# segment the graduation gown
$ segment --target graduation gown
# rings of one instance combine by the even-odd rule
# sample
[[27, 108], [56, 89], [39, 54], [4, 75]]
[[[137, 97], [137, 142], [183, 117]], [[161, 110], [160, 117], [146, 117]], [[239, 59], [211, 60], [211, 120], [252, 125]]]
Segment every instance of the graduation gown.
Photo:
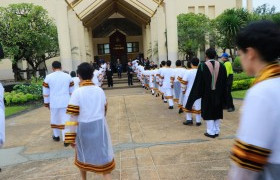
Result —
[[[194, 103], [197, 99], [202, 98], [201, 105], [202, 116], [204, 120], [212, 120], [223, 119], [223, 109], [224, 105], [226, 102], [226, 81], [227, 77], [226, 70], [223, 64], [220, 63], [219, 71], [215, 90], [212, 90], [212, 76], [209, 69], [205, 63], [201, 63], [199, 66], [195, 80], [194, 84], [191, 91], [186, 105], [186, 109], [191, 110]], [[215, 61], [211, 61], [211, 62], [213, 66]]]

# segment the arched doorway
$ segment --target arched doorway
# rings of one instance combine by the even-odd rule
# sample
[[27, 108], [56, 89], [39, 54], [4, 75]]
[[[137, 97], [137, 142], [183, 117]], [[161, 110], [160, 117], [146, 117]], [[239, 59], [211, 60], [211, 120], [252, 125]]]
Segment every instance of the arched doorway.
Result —
[[126, 35], [122, 34], [121, 32], [117, 30], [117, 31], [115, 32], [109, 37], [110, 45], [111, 59], [111, 63], [115, 65], [117, 63], [117, 59], [119, 59], [125, 70], [126, 68], [125, 69], [128, 60], [127, 59], [127, 48]]

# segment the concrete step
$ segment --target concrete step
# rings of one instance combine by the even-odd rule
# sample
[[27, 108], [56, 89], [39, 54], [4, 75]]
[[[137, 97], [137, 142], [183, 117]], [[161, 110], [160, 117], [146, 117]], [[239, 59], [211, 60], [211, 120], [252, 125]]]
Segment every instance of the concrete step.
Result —
[[126, 83], [115, 84], [115, 82], [113, 88], [112, 87], [108, 87], [107, 84], [104, 83], [102, 87], [104, 90], [109, 90], [120, 89], [135, 88], [140, 88], [143, 86], [138, 82], [134, 82], [132, 86], [128, 86], [128, 84]]

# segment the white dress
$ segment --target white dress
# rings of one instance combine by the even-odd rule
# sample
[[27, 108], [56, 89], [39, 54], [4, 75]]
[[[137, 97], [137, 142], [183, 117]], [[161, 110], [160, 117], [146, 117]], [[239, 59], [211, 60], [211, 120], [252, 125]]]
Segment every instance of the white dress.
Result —
[[2, 147], [5, 141], [5, 113], [4, 98], [4, 89], [1, 83], [0, 84], [0, 147]]
[[67, 109], [67, 113], [71, 115], [71, 121], [66, 122], [66, 126], [65, 143], [72, 143], [76, 142], [76, 152], [75, 165], [81, 169], [87, 171], [91, 171], [97, 173], [108, 173], [112, 171], [115, 167], [114, 156], [110, 135], [107, 123], [105, 116], [105, 110], [107, 106], [106, 97], [104, 91], [100, 87], [96, 86], [90, 81], [85, 81], [80, 84], [80, 88], [75, 91], [72, 95]]

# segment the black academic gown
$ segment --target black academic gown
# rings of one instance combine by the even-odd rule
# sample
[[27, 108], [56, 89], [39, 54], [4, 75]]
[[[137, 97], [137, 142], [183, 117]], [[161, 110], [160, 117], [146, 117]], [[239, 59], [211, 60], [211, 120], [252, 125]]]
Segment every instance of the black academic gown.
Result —
[[[201, 98], [202, 102], [201, 103], [201, 108], [202, 118], [205, 120], [212, 120], [223, 119], [223, 108], [226, 102], [226, 93], [227, 77], [226, 70], [223, 64], [221, 62], [220, 65], [219, 73], [216, 84], [216, 89], [212, 91], [211, 87], [212, 77], [210, 71], [205, 63], [201, 63], [199, 66], [195, 80], [186, 105], [186, 109], [191, 110], [194, 103], [197, 99]], [[213, 60], [211, 63], [214, 64]]]

